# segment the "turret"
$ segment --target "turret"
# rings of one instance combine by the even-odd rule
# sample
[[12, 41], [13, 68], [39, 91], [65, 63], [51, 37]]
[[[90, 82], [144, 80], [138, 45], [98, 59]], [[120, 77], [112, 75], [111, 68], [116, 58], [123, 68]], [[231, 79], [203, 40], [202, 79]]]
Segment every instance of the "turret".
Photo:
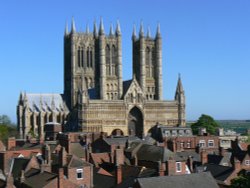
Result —
[[105, 51], [105, 35], [103, 21], [101, 18], [99, 29], [99, 54], [100, 76], [100, 94], [100, 99], [106, 99], [106, 68]]
[[103, 22], [102, 18], [101, 18], [99, 30], [99, 35], [104, 35], [105, 34]]
[[116, 36], [120, 36], [121, 34], [120, 24], [118, 20], [117, 22], [116, 31]]
[[133, 29], [132, 38], [133, 42], [137, 41], [136, 40], [136, 27], [134, 23]]
[[144, 37], [144, 31], [143, 26], [143, 22], [141, 22], [139, 36], [140, 38]]
[[148, 27], [147, 32], [147, 38], [151, 38], [151, 34], [150, 27]]
[[161, 38], [160, 25], [159, 23], [157, 26], [156, 36], [156, 40], [158, 38]]
[[95, 20], [94, 25], [93, 34], [95, 38], [98, 38], [98, 35], [96, 22]]
[[74, 18], [72, 18], [71, 27], [71, 34], [74, 34], [76, 32], [75, 21], [74, 23]]
[[113, 36], [114, 34], [113, 29], [113, 25], [111, 23], [110, 28], [109, 36]]
[[64, 36], [67, 36], [69, 34], [68, 29], [68, 23], [66, 21], [65, 29]]
[[180, 75], [179, 75], [176, 91], [175, 95], [175, 99], [178, 105], [178, 125], [181, 126], [185, 126], [185, 96]]
[[162, 40], [160, 30], [160, 24], [158, 24], [157, 28], [155, 41], [156, 49], [156, 70], [157, 74], [156, 81], [156, 96], [158, 100], [162, 100], [162, 69]]
[[121, 34], [121, 30], [119, 21], [117, 21], [116, 29], [117, 45], [117, 55], [118, 73], [118, 98], [121, 98], [123, 93], [123, 88], [122, 71], [122, 46], [121, 42], [122, 44]]

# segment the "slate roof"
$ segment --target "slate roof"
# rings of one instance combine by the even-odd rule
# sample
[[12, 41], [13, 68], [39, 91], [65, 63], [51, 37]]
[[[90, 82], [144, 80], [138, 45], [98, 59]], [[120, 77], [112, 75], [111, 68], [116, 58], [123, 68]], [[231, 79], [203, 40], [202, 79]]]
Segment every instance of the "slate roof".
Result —
[[98, 173], [99, 169], [100, 168], [93, 168], [93, 179], [94, 187], [97, 188], [103, 188], [105, 185], [105, 188], [111, 188], [115, 187], [116, 182], [116, 178], [114, 177], [101, 174]]
[[[131, 83], [132, 83], [132, 79], [130, 80], [123, 81], [123, 94], [125, 95], [127, 91], [128, 90]], [[124, 97], [124, 96], [123, 95], [123, 97]]]
[[170, 159], [174, 159], [177, 161], [182, 161], [184, 160], [179, 157], [173, 152], [168, 149], [167, 148], [153, 145], [143, 144], [140, 148], [137, 153], [137, 156], [138, 160], [152, 161], [155, 162], [161, 161], [164, 162], [168, 161]]
[[213, 154], [208, 154], [208, 163], [213, 164], [223, 165], [225, 163], [230, 164], [230, 160], [232, 156], [232, 153], [230, 152], [225, 152], [224, 156], [217, 155]]
[[127, 141], [131, 142], [135, 141], [139, 141], [141, 139], [137, 138], [139, 137], [133, 136], [124, 137], [126, 136], [122, 136], [118, 137], [107, 137], [102, 139], [107, 143], [107, 144], [112, 145], [112, 144], [125, 145]]
[[31, 93], [27, 93], [23, 95], [23, 100], [26, 97], [28, 104], [30, 110], [33, 111], [39, 112], [44, 111], [50, 111], [54, 110], [60, 112], [69, 111], [67, 107], [64, 102], [63, 95], [61, 94], [39, 94]]
[[138, 178], [137, 181], [141, 188], [186, 188], [190, 187], [195, 188], [219, 188], [219, 187], [214, 179], [209, 172], [204, 172], [206, 173], [195, 173], [187, 175], [168, 176], [164, 176], [147, 178]]
[[70, 167], [76, 168], [77, 167], [90, 166], [90, 163], [86, 162], [79, 158], [73, 155], [69, 155], [68, 158], [68, 162], [67, 166]]
[[70, 143], [70, 149], [71, 151], [70, 152], [80, 158], [85, 158], [85, 150], [84, 149], [79, 142], [75, 142], [77, 143]]
[[188, 156], [192, 156], [194, 162], [200, 162], [200, 156], [197, 152], [193, 151], [184, 151], [180, 152], [176, 152], [176, 155], [181, 158], [185, 160], [186, 160], [190, 157]]
[[15, 145], [17, 146], [10, 149], [11, 150], [27, 150], [38, 149], [42, 147], [43, 146], [39, 143], [30, 143], [26, 142], [18, 145]]
[[30, 160], [31, 159], [25, 158], [14, 158], [13, 161], [13, 165], [12, 170], [13, 178], [15, 179], [21, 176], [21, 171], [25, 169]]
[[25, 173], [25, 179], [24, 184], [29, 186], [31, 187], [42, 188], [56, 178], [59, 175], [52, 173], [46, 171], [42, 172], [38, 169], [30, 169], [29, 171]]
[[207, 172], [211, 172], [212, 176], [217, 180], [220, 181], [224, 181], [233, 173], [234, 169], [233, 167], [224, 166], [220, 165], [212, 164], [207, 164], [202, 167], [204, 167], [204, 171]]

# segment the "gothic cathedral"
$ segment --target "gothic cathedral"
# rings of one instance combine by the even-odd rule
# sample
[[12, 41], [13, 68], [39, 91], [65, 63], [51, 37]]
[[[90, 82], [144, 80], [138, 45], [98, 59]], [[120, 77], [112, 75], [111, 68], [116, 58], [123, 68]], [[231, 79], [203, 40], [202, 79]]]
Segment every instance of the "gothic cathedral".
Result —
[[134, 27], [132, 37], [133, 59], [133, 77], [131, 80], [123, 81], [122, 76], [122, 33], [118, 22], [114, 32], [111, 25], [109, 34], [105, 34], [103, 22], [101, 21], [98, 30], [95, 22], [93, 32], [90, 32], [87, 27], [86, 32], [77, 32], [73, 19], [71, 25], [71, 31], [66, 25], [64, 37], [64, 94], [41, 94], [21, 93], [17, 108], [18, 128], [21, 136], [24, 137], [31, 131], [39, 135], [43, 135], [43, 128], [45, 123], [52, 122], [56, 122], [64, 125], [64, 130], [71, 131], [106, 132], [115, 135], [135, 135], [139, 137], [146, 135], [150, 128], [158, 123], [167, 126], [185, 126], [185, 96], [180, 77], [179, 77], [176, 90], [175, 99], [171, 101], [162, 99], [162, 39], [159, 25], [158, 25], [155, 37], [151, 37], [150, 30], [145, 36], [142, 23], [141, 25], [138, 38]]

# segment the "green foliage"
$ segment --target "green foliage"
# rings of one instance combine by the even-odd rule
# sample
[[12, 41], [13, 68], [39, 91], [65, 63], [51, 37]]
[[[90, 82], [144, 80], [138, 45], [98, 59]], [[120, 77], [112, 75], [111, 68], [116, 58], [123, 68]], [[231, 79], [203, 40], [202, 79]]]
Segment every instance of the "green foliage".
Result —
[[1, 140], [5, 140], [9, 137], [18, 135], [17, 134], [17, 131], [15, 126], [13, 124], [10, 119], [7, 115], [0, 115], [0, 138]]
[[250, 176], [245, 175], [241, 175], [235, 178], [236, 179], [231, 180], [231, 184], [230, 188], [249, 188], [250, 186]]
[[199, 127], [200, 128], [206, 128], [207, 132], [213, 135], [216, 133], [216, 130], [219, 126], [215, 120], [210, 116], [208, 115], [202, 114], [200, 118], [199, 117], [198, 121], [192, 124], [191, 127], [194, 134], [198, 134]]

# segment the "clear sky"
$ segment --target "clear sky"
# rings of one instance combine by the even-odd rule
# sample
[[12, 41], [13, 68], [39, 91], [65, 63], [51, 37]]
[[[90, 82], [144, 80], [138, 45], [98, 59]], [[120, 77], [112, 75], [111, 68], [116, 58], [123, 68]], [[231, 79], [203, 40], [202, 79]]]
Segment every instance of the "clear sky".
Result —
[[16, 122], [16, 107], [19, 95], [21, 91], [36, 93], [63, 93], [63, 35], [66, 21], [70, 22], [74, 15], [77, 30], [84, 30], [88, 23], [92, 32], [94, 19], [99, 23], [100, 17], [104, 19], [105, 31], [108, 32], [110, 23], [115, 24], [118, 18], [121, 25], [122, 34], [123, 62], [123, 80], [130, 79], [132, 70], [132, 51], [131, 34], [134, 23], [138, 31], [141, 20], [144, 24], [144, 31], [150, 25], [152, 35], [155, 35], [156, 25], [160, 22], [163, 41], [163, 91], [165, 99], [173, 100], [177, 82], [178, 73], [181, 73], [187, 104], [186, 110], [187, 114], [187, 120], [195, 120], [203, 113], [208, 114], [217, 119], [250, 119], [250, 0], [244, 0], [121, 0], [39, 0], [2, 0], [0, 4], [0, 63], [1, 67], [0, 80], [1, 91], [0, 96], [0, 114], [6, 114], [10, 116], [12, 121]]

